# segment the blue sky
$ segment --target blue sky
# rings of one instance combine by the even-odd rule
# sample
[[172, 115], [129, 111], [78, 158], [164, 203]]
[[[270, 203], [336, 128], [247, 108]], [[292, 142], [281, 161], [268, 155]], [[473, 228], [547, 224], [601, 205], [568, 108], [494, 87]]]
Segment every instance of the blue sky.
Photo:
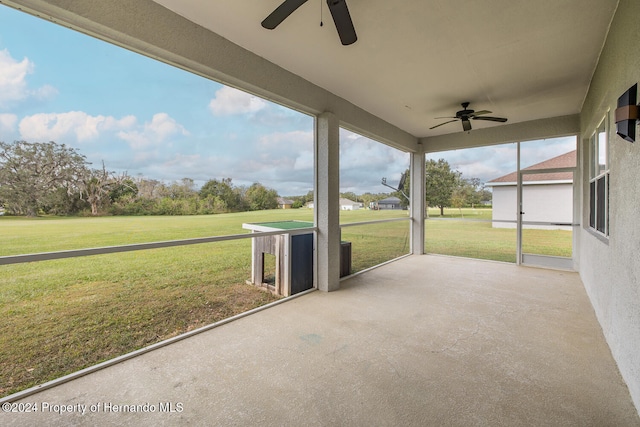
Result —
[[[229, 177], [239, 186], [259, 182], [285, 195], [305, 194], [313, 187], [313, 118], [104, 42], [0, 5], [0, 141], [24, 140], [34, 142], [54, 141], [76, 148], [97, 168], [104, 161], [108, 170], [170, 182], [187, 176], [202, 185], [207, 179]], [[344, 130], [341, 134], [341, 191], [367, 192], [387, 192], [387, 188], [380, 185], [381, 177], [387, 177], [392, 185], [409, 165], [409, 155]], [[428, 158], [444, 157], [466, 176], [488, 180], [515, 170], [515, 150], [505, 147], [472, 150], [467, 152], [436, 153]], [[567, 142], [545, 142], [534, 151], [540, 161], [566, 151]]]

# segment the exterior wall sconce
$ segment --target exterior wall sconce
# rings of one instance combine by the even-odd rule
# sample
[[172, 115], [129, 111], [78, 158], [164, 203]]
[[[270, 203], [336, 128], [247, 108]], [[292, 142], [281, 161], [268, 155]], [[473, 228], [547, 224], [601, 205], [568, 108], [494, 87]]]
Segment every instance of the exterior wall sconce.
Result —
[[637, 84], [635, 84], [619, 97], [617, 103], [617, 108], [615, 111], [616, 133], [624, 139], [630, 142], [635, 142], [636, 132], [636, 123], [639, 118], [639, 107], [637, 104]]

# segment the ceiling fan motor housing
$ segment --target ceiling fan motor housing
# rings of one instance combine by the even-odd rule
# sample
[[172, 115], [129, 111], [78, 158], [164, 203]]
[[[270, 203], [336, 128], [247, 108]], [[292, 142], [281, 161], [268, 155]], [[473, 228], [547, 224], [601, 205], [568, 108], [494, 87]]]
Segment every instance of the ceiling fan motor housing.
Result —
[[471, 104], [468, 102], [464, 102], [461, 104], [463, 108], [464, 109], [457, 112], [456, 113], [456, 117], [460, 117], [461, 118], [466, 116], [467, 118], [472, 114], [476, 111], [475, 110], [467, 109], [467, 107]]

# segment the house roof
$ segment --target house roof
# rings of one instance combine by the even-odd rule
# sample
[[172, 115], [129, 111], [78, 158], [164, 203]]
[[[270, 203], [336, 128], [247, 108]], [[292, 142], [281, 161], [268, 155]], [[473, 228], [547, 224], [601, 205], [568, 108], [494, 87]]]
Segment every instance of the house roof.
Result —
[[359, 203], [357, 202], [355, 202], [349, 199], [344, 198], [340, 198], [339, 201], [340, 206], [349, 205], [359, 205]]
[[399, 198], [391, 196], [384, 199], [380, 200], [377, 201], [378, 204], [382, 203], [387, 204], [398, 204], [402, 201]]
[[277, 200], [278, 204], [293, 204], [294, 202], [293, 200], [287, 199], [280, 197], [278, 197]]
[[[542, 169], [554, 169], [572, 167], [576, 167], [576, 150], [569, 152], [522, 169], [524, 171]], [[552, 172], [549, 173], [523, 174], [523, 182], [556, 181], [573, 181], [573, 172]], [[489, 186], [496, 184], [507, 183], [517, 183], [517, 170], [508, 174], [490, 181], [485, 184]]]

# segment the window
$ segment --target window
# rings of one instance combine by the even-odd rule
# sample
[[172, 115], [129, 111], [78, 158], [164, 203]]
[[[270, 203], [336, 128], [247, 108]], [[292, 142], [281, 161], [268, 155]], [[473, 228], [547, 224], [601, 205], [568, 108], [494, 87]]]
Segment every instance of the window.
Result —
[[608, 219], [609, 203], [609, 160], [608, 135], [608, 126], [607, 115], [592, 136], [590, 142], [590, 174], [589, 215], [589, 227], [606, 236], [609, 236], [609, 223]]

